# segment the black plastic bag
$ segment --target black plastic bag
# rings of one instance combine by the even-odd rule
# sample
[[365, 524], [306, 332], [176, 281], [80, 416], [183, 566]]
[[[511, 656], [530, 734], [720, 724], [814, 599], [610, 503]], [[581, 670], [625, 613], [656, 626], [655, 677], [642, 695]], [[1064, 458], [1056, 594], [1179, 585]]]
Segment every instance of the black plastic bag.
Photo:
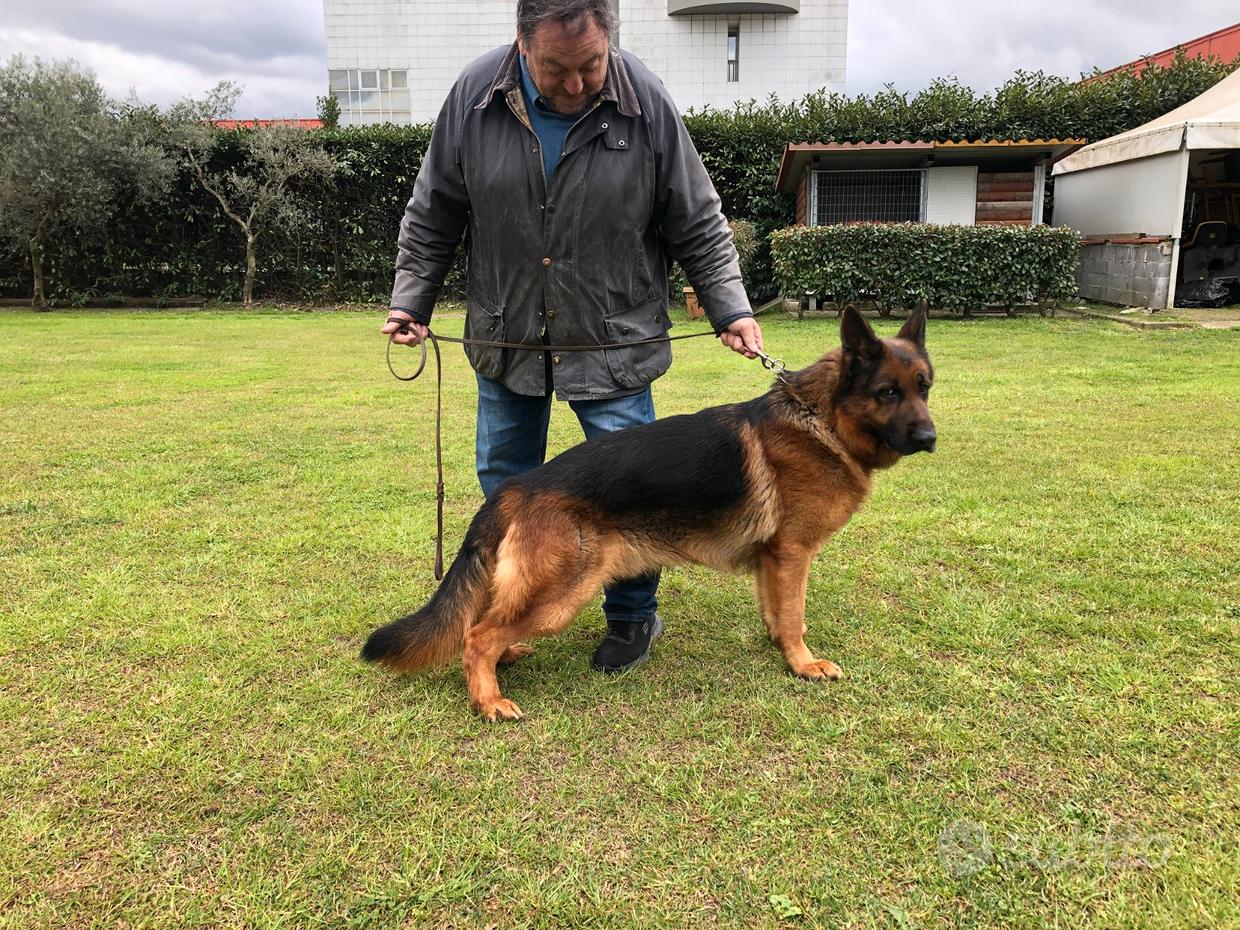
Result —
[[1236, 300], [1240, 286], [1235, 277], [1216, 277], [1181, 284], [1177, 289], [1174, 306], [1186, 308], [1215, 308], [1222, 307]]

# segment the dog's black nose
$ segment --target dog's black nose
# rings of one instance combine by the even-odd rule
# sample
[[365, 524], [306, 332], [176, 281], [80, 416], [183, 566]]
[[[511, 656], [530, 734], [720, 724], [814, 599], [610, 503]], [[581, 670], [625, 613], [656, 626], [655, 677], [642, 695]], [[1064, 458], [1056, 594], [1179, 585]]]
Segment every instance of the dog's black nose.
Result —
[[910, 438], [913, 446], [918, 451], [934, 452], [937, 439], [937, 435], [933, 426], [927, 427], [920, 427], [914, 430]]

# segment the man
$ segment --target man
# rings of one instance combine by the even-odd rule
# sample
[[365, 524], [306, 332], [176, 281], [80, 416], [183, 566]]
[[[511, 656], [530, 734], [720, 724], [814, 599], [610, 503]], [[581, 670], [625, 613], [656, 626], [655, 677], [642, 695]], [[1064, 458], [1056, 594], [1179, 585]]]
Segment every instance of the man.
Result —
[[[752, 359], [763, 344], [742, 285], [737, 255], [715, 191], [664, 86], [635, 57], [609, 47], [615, 24], [609, 0], [518, 0], [516, 43], [482, 56], [463, 71], [443, 106], [402, 223], [391, 311], [382, 331], [404, 345], [424, 340], [432, 309], [463, 232], [469, 248], [466, 338], [547, 346], [631, 343], [661, 336], [671, 326], [667, 313], [667, 256], [679, 260], [724, 345]], [[503, 480], [544, 461], [552, 391], [571, 406], [588, 438], [654, 420], [650, 383], [671, 365], [670, 346], [662, 342], [584, 352], [543, 352], [466, 346], [479, 387], [476, 440], [477, 474], [488, 499]], [[593, 656], [594, 667], [611, 673], [642, 664], [663, 627], [656, 613], [658, 572], [610, 585], [603, 603], [609, 632]]]

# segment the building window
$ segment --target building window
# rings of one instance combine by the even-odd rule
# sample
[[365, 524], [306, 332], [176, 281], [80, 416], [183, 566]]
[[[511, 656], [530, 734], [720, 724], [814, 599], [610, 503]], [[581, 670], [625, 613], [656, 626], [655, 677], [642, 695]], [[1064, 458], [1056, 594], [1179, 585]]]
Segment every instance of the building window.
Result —
[[839, 171], [815, 171], [812, 175], [810, 225], [822, 225], [851, 222], [921, 222], [924, 214], [924, 171], [920, 169], [909, 170]]
[[727, 38], [727, 82], [739, 82], [739, 24], [729, 26]]
[[374, 69], [329, 70], [329, 86], [339, 100], [343, 121], [347, 124], [385, 122], [409, 123], [410, 119], [410, 101], [407, 80], [407, 71]]

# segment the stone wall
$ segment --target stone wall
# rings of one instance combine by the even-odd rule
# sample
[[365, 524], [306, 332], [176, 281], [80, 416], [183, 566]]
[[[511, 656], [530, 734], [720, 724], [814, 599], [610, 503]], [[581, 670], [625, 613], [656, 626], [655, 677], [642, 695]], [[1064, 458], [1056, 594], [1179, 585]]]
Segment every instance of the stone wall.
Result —
[[1081, 262], [1077, 273], [1078, 293], [1082, 298], [1121, 305], [1162, 309], [1166, 307], [1171, 273], [1172, 244], [1169, 239], [1150, 237], [1088, 239], [1083, 241]]

